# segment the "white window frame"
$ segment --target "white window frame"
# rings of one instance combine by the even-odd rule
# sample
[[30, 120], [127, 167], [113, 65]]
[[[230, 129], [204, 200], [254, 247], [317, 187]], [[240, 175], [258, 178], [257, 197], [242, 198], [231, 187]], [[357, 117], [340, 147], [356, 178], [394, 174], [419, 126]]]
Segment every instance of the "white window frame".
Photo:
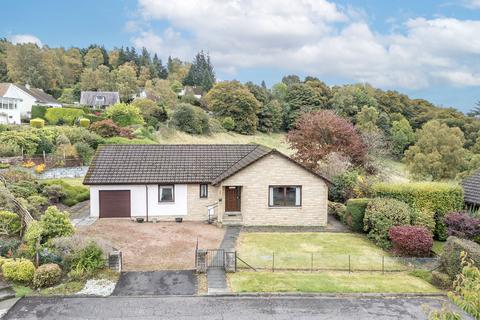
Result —
[[[158, 188], [158, 201], [162, 203], [170, 203], [175, 202], [175, 185], [171, 184], [166, 184], [164, 185], [159, 185]], [[162, 200], [163, 190], [166, 189], [171, 189], [172, 191], [172, 199], [170, 200]]]
[[[268, 202], [268, 206], [271, 208], [295, 208], [302, 207], [302, 186], [300, 185], [271, 185], [269, 186], [268, 195], [269, 193]], [[284, 189], [284, 198], [286, 195], [286, 189], [289, 188], [295, 188], [295, 205], [287, 205], [286, 202], [286, 198], [285, 199], [283, 205], [274, 205], [273, 193], [275, 188], [280, 188]]]

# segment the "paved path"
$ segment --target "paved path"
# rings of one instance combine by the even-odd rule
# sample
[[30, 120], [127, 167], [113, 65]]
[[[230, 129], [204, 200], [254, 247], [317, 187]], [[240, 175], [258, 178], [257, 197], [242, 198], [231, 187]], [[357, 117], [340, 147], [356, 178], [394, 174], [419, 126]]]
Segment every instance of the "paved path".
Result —
[[97, 298], [58, 298], [53, 297], [47, 298], [37, 297], [25, 298], [21, 300], [10, 310], [4, 319], [60, 319], [64, 320], [77, 319], [166, 319], [190, 320], [217, 319], [253, 320], [258, 319], [266, 320], [293, 319], [349, 319], [360, 320], [427, 319], [424, 310], [425, 306], [439, 309], [443, 303], [449, 303], [443, 298], [397, 298], [313, 297], [215, 297], [119, 297]]
[[124, 272], [122, 273], [113, 293], [114, 296], [133, 296], [156, 295], [193, 295], [197, 294], [197, 277], [193, 270], [183, 270], [181, 271], [164, 271], [142, 272]]
[[[209, 268], [207, 271], [207, 279], [208, 293], [225, 293], [229, 292], [229, 289], [227, 283], [225, 270], [221, 268]], [[220, 248], [227, 252], [235, 250], [236, 245], [236, 241], [238, 237], [241, 230], [240, 227], [227, 227], [224, 237], [220, 246]]]

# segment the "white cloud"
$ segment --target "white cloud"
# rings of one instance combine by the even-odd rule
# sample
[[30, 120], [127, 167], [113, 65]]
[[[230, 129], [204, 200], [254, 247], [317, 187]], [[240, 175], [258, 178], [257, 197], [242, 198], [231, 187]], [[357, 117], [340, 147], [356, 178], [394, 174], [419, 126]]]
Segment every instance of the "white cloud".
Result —
[[41, 47], [42, 45], [42, 41], [41, 43], [40, 39], [33, 35], [27, 34], [18, 34], [8, 37], [8, 40], [12, 42], [13, 44], [32, 43], [34, 43]]
[[464, 4], [467, 8], [476, 9], [480, 9], [480, 0], [464, 0]]
[[171, 54], [190, 60], [195, 52], [201, 49], [209, 51], [216, 68], [230, 74], [241, 68], [275, 67], [318, 76], [335, 76], [361, 81], [366, 81], [379, 86], [391, 86], [409, 88], [424, 88], [436, 83], [443, 83], [464, 86], [480, 86], [480, 39], [478, 35], [480, 20], [462, 20], [445, 18], [431, 19], [419, 18], [407, 20], [398, 30], [382, 34], [373, 31], [365, 21], [365, 15], [361, 9], [339, 7], [326, 0], [265, 0], [261, 1], [249, 0], [181, 0], [173, 1], [139, 0], [139, 10], [146, 23], [153, 20], [168, 22], [170, 27], [158, 35], [152, 28], [140, 30], [132, 40], [135, 46], [145, 46], [165, 56]]

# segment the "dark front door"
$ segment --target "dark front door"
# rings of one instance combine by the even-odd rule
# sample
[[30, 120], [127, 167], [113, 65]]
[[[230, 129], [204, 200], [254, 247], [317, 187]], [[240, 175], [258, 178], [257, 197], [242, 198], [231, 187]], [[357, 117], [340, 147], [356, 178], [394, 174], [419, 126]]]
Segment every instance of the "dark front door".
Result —
[[240, 187], [225, 187], [225, 211], [228, 212], [240, 212]]
[[119, 218], [130, 217], [131, 215], [130, 190], [103, 190], [99, 192], [99, 201], [100, 213], [99, 211], [100, 218]]

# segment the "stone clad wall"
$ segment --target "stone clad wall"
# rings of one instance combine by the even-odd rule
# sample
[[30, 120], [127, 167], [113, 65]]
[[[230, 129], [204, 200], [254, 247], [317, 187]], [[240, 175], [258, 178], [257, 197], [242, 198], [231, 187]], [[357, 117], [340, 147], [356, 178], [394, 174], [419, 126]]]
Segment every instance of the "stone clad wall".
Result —
[[208, 198], [200, 198], [199, 191], [200, 193], [200, 184], [187, 184], [187, 215], [184, 220], [202, 221], [206, 221], [208, 218], [207, 210], [207, 206], [214, 203], [218, 201], [218, 187], [208, 185]]
[[[244, 226], [325, 226], [327, 222], [328, 187], [325, 181], [285, 158], [277, 154], [271, 154], [244, 169], [222, 182], [222, 186], [242, 186], [241, 197], [241, 211]], [[269, 185], [302, 185], [302, 207], [272, 208], [268, 206]], [[222, 214], [224, 210], [224, 200], [220, 206]]]

